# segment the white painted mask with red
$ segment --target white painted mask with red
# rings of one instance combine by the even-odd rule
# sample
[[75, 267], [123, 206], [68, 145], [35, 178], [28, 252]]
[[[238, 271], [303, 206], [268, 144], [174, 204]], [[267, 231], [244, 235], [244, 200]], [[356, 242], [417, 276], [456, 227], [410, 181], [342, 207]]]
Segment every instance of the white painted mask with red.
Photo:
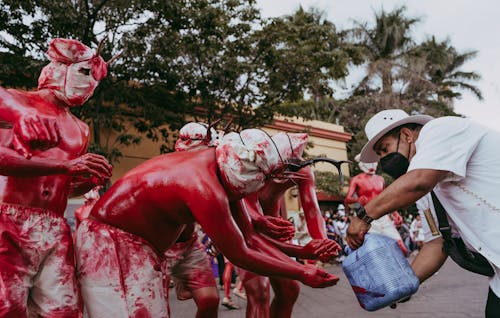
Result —
[[306, 147], [308, 139], [308, 135], [305, 133], [278, 133], [274, 135], [273, 134], [272, 139], [276, 145], [280, 153], [283, 158], [296, 159], [301, 159], [304, 151]]
[[359, 168], [365, 173], [373, 175], [374, 174], [375, 174], [378, 164], [377, 162], [369, 163], [367, 163], [360, 161], [360, 154], [359, 154], [357, 155], [356, 155], [355, 159], [358, 163]]
[[204, 149], [208, 147], [213, 147], [218, 145], [219, 141], [219, 137], [216, 130], [214, 128], [210, 128], [210, 138], [207, 138], [207, 133], [208, 125], [204, 123], [190, 122], [182, 127], [179, 132], [179, 139], [176, 141], [175, 148], [176, 151], [182, 151]]
[[91, 49], [85, 45], [78, 41], [70, 39], [60, 39], [58, 38], [51, 41], [47, 54], [51, 61], [48, 65], [43, 68], [38, 81], [38, 89], [50, 89], [58, 98], [69, 106], [83, 105], [93, 94], [98, 84], [107, 74], [107, 63]]
[[216, 157], [222, 180], [232, 193], [240, 195], [247, 195], [255, 192], [261, 189], [272, 172], [284, 166], [277, 149], [270, 136], [260, 129], [245, 129], [239, 134], [234, 132], [225, 135], [216, 149]]

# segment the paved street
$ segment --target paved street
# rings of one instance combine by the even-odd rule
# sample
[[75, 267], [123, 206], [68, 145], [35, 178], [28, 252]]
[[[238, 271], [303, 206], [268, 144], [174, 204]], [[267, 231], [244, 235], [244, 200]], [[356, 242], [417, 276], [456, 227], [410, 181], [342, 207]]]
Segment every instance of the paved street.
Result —
[[[327, 267], [328, 271], [339, 276], [340, 280], [336, 286], [324, 289], [313, 289], [302, 285], [300, 297], [294, 309], [293, 317], [300, 318], [338, 317], [353, 318], [369, 317], [414, 318], [421, 317], [454, 318], [471, 317], [475, 318], [484, 317], [484, 310], [488, 289], [488, 283], [487, 278], [463, 270], [449, 259], [440, 271], [422, 285], [409, 302], [399, 305], [397, 309], [385, 308], [375, 312], [364, 311], [358, 304], [354, 295], [341, 269], [337, 264]], [[193, 300], [179, 302], [175, 296], [175, 292], [170, 292], [171, 318], [194, 318], [196, 309]], [[234, 300], [242, 309], [229, 311], [224, 307], [220, 307], [219, 318], [245, 318], [245, 301], [233, 296]]]

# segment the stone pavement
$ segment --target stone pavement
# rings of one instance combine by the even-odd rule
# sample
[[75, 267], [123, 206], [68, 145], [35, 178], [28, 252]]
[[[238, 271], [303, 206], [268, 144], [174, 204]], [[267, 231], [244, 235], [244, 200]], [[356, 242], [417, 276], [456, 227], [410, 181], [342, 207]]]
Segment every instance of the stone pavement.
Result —
[[[339, 265], [330, 265], [326, 270], [339, 276], [341, 281], [335, 286], [324, 289], [315, 289], [302, 285], [300, 295], [294, 309], [293, 318], [316, 318], [331, 317], [360, 318], [364, 317], [373, 318], [387, 317], [394, 318], [425, 318], [429, 317], [444, 318], [459, 318], [468, 317], [477, 318], [484, 317], [484, 311], [488, 290], [488, 281], [486, 277], [465, 271], [456, 265], [452, 260], [448, 259], [444, 266], [432, 277], [423, 284], [409, 302], [398, 305], [397, 309], [384, 308], [375, 312], [367, 312], [360, 307]], [[174, 291], [170, 292], [171, 318], [195, 318], [196, 306], [192, 300], [179, 302], [176, 298]], [[245, 318], [245, 301], [233, 295], [233, 300], [242, 308], [238, 310], [228, 310], [220, 305], [219, 318]]]

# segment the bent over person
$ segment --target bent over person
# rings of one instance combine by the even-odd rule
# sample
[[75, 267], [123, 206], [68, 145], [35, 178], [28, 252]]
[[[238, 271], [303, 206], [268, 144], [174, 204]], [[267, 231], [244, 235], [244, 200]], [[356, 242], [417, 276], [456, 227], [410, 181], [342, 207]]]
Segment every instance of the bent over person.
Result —
[[312, 287], [327, 287], [335, 284], [338, 279], [324, 271], [313, 267], [302, 266], [285, 256], [278, 258], [250, 249], [246, 244], [231, 215], [231, 211], [242, 197], [259, 190], [268, 179], [278, 177], [287, 167], [286, 158], [280, 158], [277, 148], [268, 135], [260, 130], [250, 129], [239, 134], [233, 133], [226, 135], [218, 147], [195, 151], [177, 152], [156, 157], [131, 170], [114, 184], [95, 205], [89, 218], [83, 221], [77, 230], [76, 247], [78, 274], [86, 307], [91, 317], [169, 317], [165, 281], [161, 271], [163, 252], [173, 245], [187, 224], [198, 222], [206, 233], [228, 259], [237, 266], [265, 275], [280, 276], [299, 280]]
[[[435, 119], [425, 115], [410, 116], [401, 110], [393, 109], [379, 112], [371, 118], [364, 128], [369, 140], [361, 152], [361, 160], [365, 162], [374, 162], [379, 160], [383, 171], [396, 178], [394, 182], [358, 212], [358, 217], [353, 218], [348, 229], [347, 239], [350, 246], [356, 248], [360, 246], [371, 221], [393, 211], [409, 205], [432, 191], [443, 207], [454, 228], [460, 235], [469, 251], [481, 254], [492, 267], [493, 273], [489, 281], [490, 286], [486, 309], [486, 317], [498, 317], [500, 310], [500, 243], [500, 133], [480, 125], [469, 119], [456, 117], [444, 117]], [[425, 252], [419, 253], [419, 261], [412, 264], [421, 282], [432, 275], [442, 264], [446, 255], [441, 252], [442, 244], [427, 244]]]
[[[12, 89], [0, 89], [0, 108], [2, 112], [2, 119], [12, 124], [13, 129], [0, 129], [0, 239], [0, 317], [81, 317], [81, 305], [76, 284], [73, 245], [69, 227], [63, 216], [69, 195], [75, 185], [79, 185], [79, 189], [90, 188], [99, 183], [104, 183], [111, 175], [111, 166], [102, 156], [86, 154], [89, 138], [89, 127], [71, 114], [69, 107], [83, 104], [93, 93], [100, 80], [106, 75], [107, 63], [94, 51], [76, 40], [54, 39], [50, 44], [48, 52], [51, 62], [42, 70], [37, 91], [27, 91]], [[17, 133], [32, 131], [30, 136]], [[31, 125], [31, 129], [24, 129], [23, 125]], [[19, 146], [28, 140], [28, 145]]]

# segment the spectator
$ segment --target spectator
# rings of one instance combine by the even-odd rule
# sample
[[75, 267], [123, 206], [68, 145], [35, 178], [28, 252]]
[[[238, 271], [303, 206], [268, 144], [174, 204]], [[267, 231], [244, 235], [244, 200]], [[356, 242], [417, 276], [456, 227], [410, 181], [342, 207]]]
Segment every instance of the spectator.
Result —
[[[425, 115], [408, 116], [403, 110], [394, 109], [379, 112], [368, 121], [365, 128], [369, 141], [362, 150], [361, 156], [363, 161], [372, 162], [380, 160], [383, 170], [396, 179], [390, 186], [358, 212], [358, 216], [352, 219], [348, 232], [348, 242], [351, 247], [356, 248], [360, 246], [372, 220], [417, 201], [430, 191], [434, 192], [468, 248], [486, 258], [492, 266], [495, 273], [490, 279], [490, 286], [485, 313], [486, 317], [497, 317], [500, 310], [500, 234], [500, 197], [497, 192], [500, 187], [500, 133], [482, 126], [468, 119], [456, 117], [446, 117], [435, 119]], [[420, 252], [422, 262], [412, 264], [421, 281], [425, 280], [441, 266], [446, 257], [440, 244], [426, 244]]]
[[410, 226], [410, 236], [412, 241], [415, 245], [416, 250], [419, 251], [423, 245], [424, 237], [423, 225], [422, 220], [420, 214], [418, 214], [412, 222]]

